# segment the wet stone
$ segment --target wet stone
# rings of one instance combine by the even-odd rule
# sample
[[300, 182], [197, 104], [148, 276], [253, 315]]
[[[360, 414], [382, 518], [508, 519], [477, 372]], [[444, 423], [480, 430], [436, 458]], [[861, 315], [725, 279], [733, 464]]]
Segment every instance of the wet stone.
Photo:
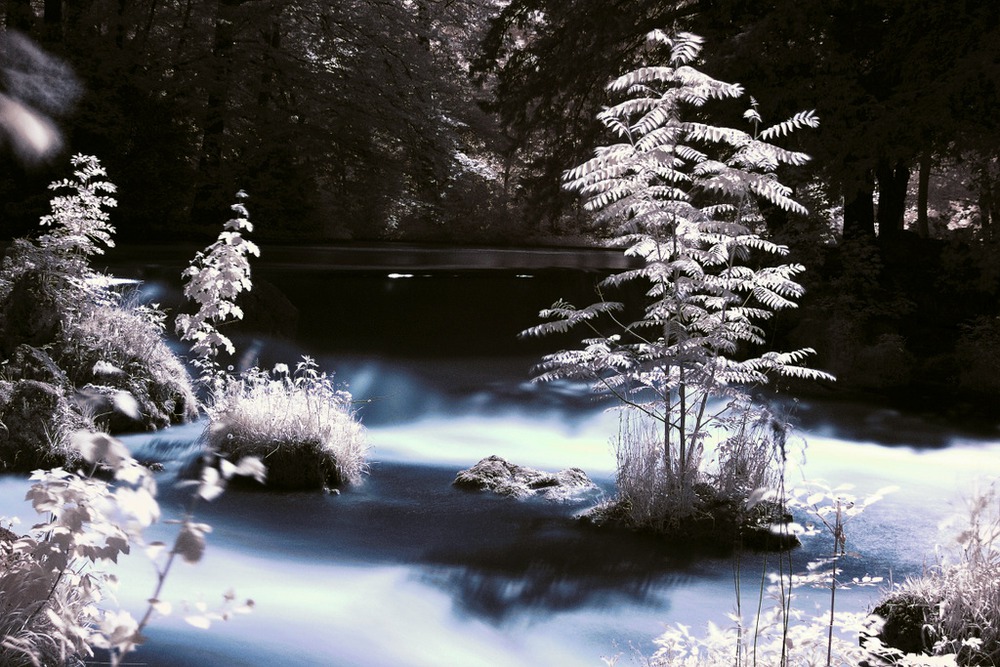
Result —
[[549, 500], [565, 500], [574, 499], [587, 492], [597, 488], [584, 471], [578, 468], [571, 468], [552, 473], [514, 464], [501, 457], [494, 455], [483, 459], [472, 467], [459, 472], [453, 483], [455, 487], [472, 491], [489, 491], [505, 496], [517, 498], [525, 498], [539, 496]]

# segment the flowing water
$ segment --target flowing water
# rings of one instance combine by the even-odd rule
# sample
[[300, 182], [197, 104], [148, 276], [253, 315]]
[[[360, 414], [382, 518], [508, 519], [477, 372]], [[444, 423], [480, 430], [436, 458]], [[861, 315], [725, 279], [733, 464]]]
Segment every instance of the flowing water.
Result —
[[[653, 652], [652, 640], [669, 624], [686, 623], [696, 631], [711, 620], [724, 625], [735, 604], [732, 557], [694, 552], [659, 539], [583, 528], [572, 516], [613, 491], [614, 455], [608, 443], [618, 424], [578, 386], [530, 384], [530, 366], [553, 341], [519, 341], [514, 334], [535, 322], [536, 311], [563, 295], [585, 301], [609, 258], [576, 257], [588, 270], [570, 269], [572, 256], [484, 256], [490, 265], [439, 256], [428, 269], [426, 253], [371, 255], [357, 250], [351, 263], [323, 256], [265, 264], [258, 273], [291, 298], [300, 317], [293, 337], [246, 333], [237, 342], [265, 366], [309, 353], [351, 387], [373, 446], [370, 473], [362, 484], [335, 496], [311, 493], [264, 494], [233, 490], [198, 509], [198, 519], [213, 525], [205, 560], [173, 571], [164, 592], [176, 611], [155, 621], [131, 665], [331, 665], [335, 666], [526, 665], [601, 665], [601, 656]], [[914, 417], [862, 405], [800, 404], [803, 432], [791, 476], [855, 483], [859, 496], [891, 484], [901, 488], [848, 524], [847, 578], [869, 574], [900, 579], [934, 561], [934, 546], [945, 539], [938, 526], [978, 484], [1000, 474], [1000, 439], [971, 437]], [[454, 473], [491, 454], [545, 469], [581, 466], [602, 489], [575, 502], [519, 501], [453, 489]], [[178, 463], [192, 449], [200, 423], [124, 438], [135, 453], [168, 463], [159, 477], [164, 514], [179, 511], [185, 496], [172, 484]], [[121, 562], [119, 603], [139, 617], [156, 581], [151, 564], [135, 553]], [[228, 589], [257, 602], [253, 613], [200, 630], [184, 622], [184, 604], [217, 606]], [[166, 304], [177, 303], [177, 285], [161, 279], [177, 262], [141, 265], [148, 295]], [[0, 515], [20, 515], [30, 525], [22, 478], [0, 478]], [[879, 590], [864, 587], [837, 595], [840, 610], [868, 609]], [[747, 554], [742, 561], [745, 600], [753, 600], [764, 556]], [[793, 554], [798, 568], [832, 548], [829, 536], [817, 535]], [[799, 606], [823, 610], [829, 592], [802, 590]], [[172, 525], [154, 526], [149, 539], [170, 539]]]

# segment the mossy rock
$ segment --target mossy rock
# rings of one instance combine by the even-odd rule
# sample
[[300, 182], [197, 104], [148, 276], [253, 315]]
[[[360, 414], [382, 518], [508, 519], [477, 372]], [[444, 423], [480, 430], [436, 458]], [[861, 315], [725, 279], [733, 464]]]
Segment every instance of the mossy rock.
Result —
[[19, 345], [27, 344], [37, 348], [50, 343], [56, 339], [61, 322], [61, 307], [55, 291], [42, 273], [35, 271], [29, 271], [17, 275], [12, 283], [8, 284], [8, 288], [0, 305], [0, 354], [10, 357]]
[[333, 458], [322, 451], [317, 443], [300, 443], [284, 442], [274, 444], [273, 451], [260, 458], [267, 468], [266, 487], [275, 490], [314, 490], [335, 489], [345, 485], [347, 481], [342, 478]]
[[872, 613], [885, 620], [877, 636], [884, 645], [909, 653], [920, 654], [928, 648], [924, 640], [924, 628], [931, 616], [932, 608], [928, 601], [917, 595], [906, 593], [900, 593], [890, 597], [875, 607]]
[[78, 465], [81, 459], [80, 454], [70, 447], [68, 436], [76, 430], [90, 429], [94, 426], [76, 410], [61, 388], [35, 380], [20, 380], [16, 382], [0, 381], [0, 420], [4, 426], [0, 430], [0, 469], [11, 472], [29, 472], [38, 468], [67, 467]]
[[771, 529], [774, 525], [789, 523], [793, 518], [774, 503], [761, 503], [748, 512], [742, 509], [743, 503], [735, 499], [721, 496], [709, 484], [696, 484], [693, 489], [696, 497], [692, 513], [682, 517], [659, 517], [655, 523], [640, 524], [635, 521], [629, 499], [619, 497], [592, 508], [579, 516], [582, 521], [596, 527], [608, 527], [653, 534], [682, 544], [716, 550], [748, 549], [755, 551], [787, 551], [802, 544], [796, 536]]
[[[197, 418], [197, 400], [189, 374], [183, 364], [164, 342], [159, 342], [140, 358], [117, 348], [115, 341], [103, 341], [104, 345], [111, 348], [111, 359], [106, 358], [109, 350], [89, 349], [78, 344], [64, 351], [54, 350], [59, 365], [66, 370], [69, 381], [81, 393], [81, 398], [97, 416], [97, 421], [111, 433], [119, 433], [156, 430], [175, 424], [189, 422]], [[120, 392], [126, 392], [134, 399], [139, 414], [137, 418], [115, 409], [113, 397]], [[115, 357], [128, 359], [119, 366], [113, 361]]]
[[13, 353], [7, 363], [6, 376], [22, 380], [35, 380], [53, 385], [53, 386], [66, 388], [70, 386], [69, 379], [64, 371], [45, 350], [28, 344], [22, 343], [15, 348]]
[[597, 488], [584, 471], [578, 468], [570, 468], [553, 473], [542, 471], [511, 463], [501, 457], [494, 455], [483, 459], [473, 466], [458, 473], [453, 483], [454, 487], [474, 491], [489, 491], [502, 495], [517, 498], [525, 498], [538, 495], [551, 500], [567, 500]]
[[[286, 491], [327, 491], [344, 487], [356, 481], [345, 477], [331, 454], [314, 442], [268, 441], [264, 443], [256, 440], [252, 441], [231, 433], [224, 426], [208, 429], [202, 439], [206, 452], [216, 452], [207, 456], [209, 464], [216, 465], [220, 456], [234, 463], [246, 456], [257, 456], [266, 467], [266, 482], [262, 484], [250, 478], [232, 478], [229, 483], [240, 488], [255, 490]], [[200, 456], [182, 469], [180, 477], [193, 478], [200, 476], [202, 466], [206, 464], [206, 456]]]

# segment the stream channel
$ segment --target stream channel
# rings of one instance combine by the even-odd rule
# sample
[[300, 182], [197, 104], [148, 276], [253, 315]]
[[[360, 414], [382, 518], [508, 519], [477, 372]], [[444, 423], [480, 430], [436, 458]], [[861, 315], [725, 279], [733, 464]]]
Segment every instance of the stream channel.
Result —
[[[531, 368], [541, 354], [571, 344], [571, 340], [518, 340], [516, 333], [537, 322], [537, 312], [562, 296], [580, 305], [593, 301], [593, 285], [604, 272], [622, 266], [619, 254], [588, 251], [520, 251], [353, 248], [342, 249], [265, 248], [254, 275], [286, 295], [296, 311], [273, 309], [276, 321], [235, 338], [239, 349], [265, 367], [311, 355], [363, 402], [360, 413], [372, 445], [369, 474], [361, 485], [338, 494], [228, 492], [196, 512], [212, 528], [204, 561], [175, 568], [164, 591], [175, 612], [149, 626], [148, 643], [129, 657], [128, 664], [172, 666], [194, 665], [465, 666], [602, 665], [601, 656], [652, 654], [653, 640], [668, 625], [683, 623], [700, 635], [709, 621], [725, 626], [735, 606], [733, 558], [691, 551], [663, 540], [584, 528], [572, 517], [614, 490], [615, 457], [609, 443], [618, 421], [579, 386], [531, 384]], [[892, 484], [900, 488], [849, 523], [845, 579], [870, 575], [899, 580], [936, 562], [935, 545], [949, 543], [939, 523], [960, 508], [976, 487], [1000, 476], [1000, 437], [965, 434], [930, 420], [865, 405], [803, 401], [795, 410], [801, 424], [790, 478], [854, 484], [858, 496]], [[492, 454], [541, 469], [584, 468], [602, 489], [574, 502], [520, 501], [453, 489], [455, 473]], [[116, 275], [143, 279], [146, 298], [175, 309], [180, 303], [178, 274], [192, 254], [183, 249], [126, 249], [108, 258]], [[185, 497], [173, 484], [178, 461], [192, 451], [201, 423], [123, 438], [137, 454], [167, 464], [158, 476], [164, 518], [178, 515]], [[155, 583], [153, 568], [140, 552], [120, 562], [118, 601], [138, 618]], [[254, 612], [201, 630], [184, 622], [184, 603], [217, 606], [227, 589], [256, 602]], [[0, 513], [31, 524], [23, 477], [0, 477]], [[743, 556], [744, 604], [755, 605], [764, 555]], [[878, 587], [838, 592], [838, 610], [867, 611], [879, 594]], [[830, 536], [808, 537], [792, 558], [797, 569], [832, 549]], [[802, 589], [796, 605], [810, 613], [828, 611], [829, 591]], [[170, 540], [175, 527], [161, 523], [149, 530], [148, 538]]]

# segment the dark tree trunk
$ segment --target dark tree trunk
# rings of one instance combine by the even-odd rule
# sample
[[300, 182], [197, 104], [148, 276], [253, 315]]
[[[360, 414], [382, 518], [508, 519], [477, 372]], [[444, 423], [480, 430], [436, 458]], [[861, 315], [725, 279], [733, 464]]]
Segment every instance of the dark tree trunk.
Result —
[[261, 75], [260, 88], [257, 97], [258, 105], [266, 108], [275, 96], [274, 89], [277, 84], [277, 76], [278, 66], [275, 54], [281, 47], [281, 36], [280, 9], [278, 15], [272, 21], [265, 35], [267, 47], [265, 54], [266, 67]]
[[907, 188], [910, 175], [909, 167], [901, 161], [891, 163], [885, 159], [880, 159], [876, 169], [876, 177], [878, 182], [879, 200], [877, 219], [879, 227], [879, 237], [886, 240], [897, 237], [903, 230]]
[[61, 0], [45, 0], [44, 5], [43, 19], [44, 27], [44, 40], [48, 43], [60, 43], [63, 38], [63, 5]]
[[[82, 30], [84, 20], [87, 16], [93, 4], [93, 0], [75, 0], [72, 2], [66, 2], [62, 10], [64, 15], [66, 27], [66, 34], [72, 39], [77, 34], [82, 32], [93, 33], [93, 27], [89, 26]], [[47, 0], [46, 5], [50, 4]], [[53, 4], [62, 4], [56, 2]]]
[[924, 152], [921, 156], [919, 165], [918, 180], [917, 213], [916, 232], [922, 238], [927, 238], [930, 236], [928, 214], [929, 180], [931, 166], [931, 160], [929, 152]]
[[142, 31], [141, 44], [142, 51], [145, 52], [148, 44], [148, 39], [153, 27], [156, 14], [158, 7], [158, 0], [151, 0], [147, 12], [145, 24]]
[[978, 203], [980, 222], [981, 233], [984, 240], [991, 240], [993, 236], [991, 210], [991, 196], [987, 188], [981, 188], [978, 199]]
[[865, 178], [862, 184], [858, 186], [852, 194], [844, 197], [844, 226], [843, 235], [845, 239], [874, 238], [875, 234], [875, 217], [873, 200], [874, 183], [869, 172]]
[[5, 4], [6, 13], [5, 20], [5, 24], [7, 28], [15, 29], [29, 35], [34, 25], [35, 19], [30, 0], [7, 0]]
[[233, 72], [233, 63], [235, 11], [244, 0], [218, 0], [213, 45], [214, 75], [207, 95], [205, 115], [203, 123], [201, 154], [199, 160], [199, 184], [195, 193], [191, 214], [195, 222], [204, 222], [217, 219], [226, 214], [225, 205], [233, 193], [223, 192], [222, 173], [224, 147], [227, 122], [226, 118]]
[[128, 26], [126, 20], [129, 8], [128, 5], [128, 0], [118, 0], [116, 15], [115, 45], [120, 49], [124, 48], [128, 32]]
[[980, 220], [981, 235], [984, 240], [990, 241], [997, 237], [996, 226], [1000, 218], [1000, 196], [998, 184], [998, 180], [995, 175], [997, 167], [991, 159], [985, 159], [974, 167], [975, 171], [975, 180], [978, 190], [978, 204]]

